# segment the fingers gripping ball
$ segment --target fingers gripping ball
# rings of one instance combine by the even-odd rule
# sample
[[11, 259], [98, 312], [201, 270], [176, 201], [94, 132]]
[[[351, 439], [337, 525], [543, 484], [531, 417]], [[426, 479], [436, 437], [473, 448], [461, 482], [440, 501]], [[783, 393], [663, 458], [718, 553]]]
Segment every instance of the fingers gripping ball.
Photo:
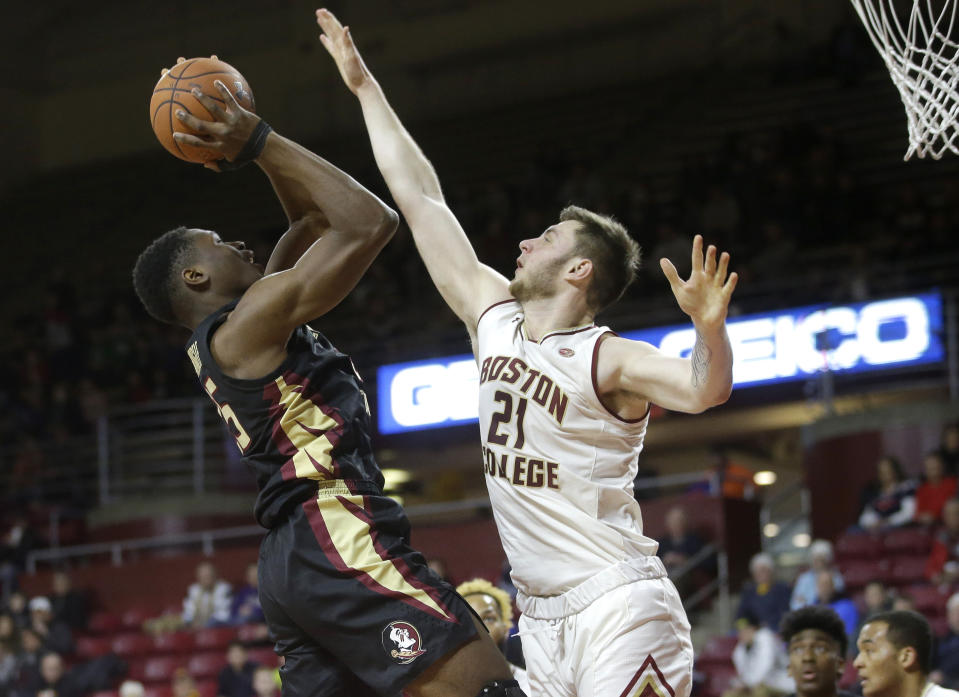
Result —
[[222, 154], [209, 150], [177, 142], [172, 135], [177, 132], [199, 135], [176, 118], [176, 111], [183, 110], [202, 120], [213, 121], [212, 115], [190, 92], [195, 87], [224, 107], [223, 99], [214, 84], [215, 79], [221, 81], [229, 90], [244, 109], [255, 112], [255, 104], [252, 92], [245, 78], [233, 66], [212, 57], [187, 59], [164, 71], [154, 89], [150, 105], [151, 125], [158, 139], [165, 149], [180, 159], [197, 163], [203, 163], [223, 158]]

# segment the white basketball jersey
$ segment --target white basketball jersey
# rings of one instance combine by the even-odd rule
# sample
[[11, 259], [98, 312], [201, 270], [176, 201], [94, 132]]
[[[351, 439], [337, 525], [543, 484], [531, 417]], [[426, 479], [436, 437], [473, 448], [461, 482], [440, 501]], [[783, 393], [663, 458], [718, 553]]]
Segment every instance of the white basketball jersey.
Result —
[[622, 420], [603, 406], [595, 390], [595, 367], [598, 339], [610, 329], [591, 325], [547, 334], [538, 343], [525, 337], [522, 307], [512, 299], [486, 309], [478, 323], [476, 352], [480, 374], [479, 415], [486, 478], [494, 515], [516, 587], [528, 596], [547, 596], [561, 594], [619, 561], [657, 553], [657, 542], [643, 535], [641, 513], [632, 488], [649, 415], [632, 422]]

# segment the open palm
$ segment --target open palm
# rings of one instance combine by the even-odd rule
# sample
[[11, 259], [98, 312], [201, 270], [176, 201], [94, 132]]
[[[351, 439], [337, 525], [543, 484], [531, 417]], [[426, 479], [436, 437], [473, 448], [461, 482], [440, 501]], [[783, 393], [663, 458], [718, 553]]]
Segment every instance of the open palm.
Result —
[[705, 326], [715, 326], [725, 321], [730, 299], [739, 277], [734, 271], [727, 276], [729, 257], [728, 252], [722, 252], [717, 262], [717, 251], [713, 244], [709, 246], [704, 256], [702, 235], [696, 235], [693, 242], [692, 255], [692, 269], [689, 279], [685, 281], [681, 279], [674, 265], [666, 258], [661, 259], [660, 264], [680, 307], [695, 323]]
[[364, 83], [370, 79], [370, 74], [354, 44], [348, 27], [344, 27], [332, 13], [325, 9], [318, 9], [316, 13], [317, 21], [323, 32], [320, 36], [320, 41], [333, 58], [347, 87], [355, 94]]

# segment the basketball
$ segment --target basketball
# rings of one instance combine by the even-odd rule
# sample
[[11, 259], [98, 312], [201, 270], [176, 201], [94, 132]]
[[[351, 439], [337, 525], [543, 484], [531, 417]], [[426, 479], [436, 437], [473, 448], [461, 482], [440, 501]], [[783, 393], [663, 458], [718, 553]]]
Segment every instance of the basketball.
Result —
[[252, 92], [245, 78], [232, 66], [215, 58], [216, 57], [188, 59], [163, 72], [153, 91], [150, 103], [150, 118], [153, 131], [166, 150], [180, 159], [197, 163], [203, 163], [223, 158], [220, 153], [180, 143], [172, 135], [177, 132], [196, 134], [176, 117], [176, 111], [182, 110], [200, 119], [210, 121], [214, 120], [210, 113], [190, 91], [195, 87], [224, 106], [223, 99], [213, 83], [218, 79], [226, 86], [243, 108], [255, 112], [255, 104]]

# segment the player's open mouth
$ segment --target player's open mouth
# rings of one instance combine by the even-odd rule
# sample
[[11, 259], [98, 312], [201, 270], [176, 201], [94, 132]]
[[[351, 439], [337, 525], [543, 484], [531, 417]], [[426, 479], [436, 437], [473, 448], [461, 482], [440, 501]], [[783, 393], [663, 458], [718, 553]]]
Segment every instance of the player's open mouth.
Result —
[[812, 670], [808, 670], [802, 672], [801, 676], [804, 681], [811, 681], [817, 679], [817, 673]]

